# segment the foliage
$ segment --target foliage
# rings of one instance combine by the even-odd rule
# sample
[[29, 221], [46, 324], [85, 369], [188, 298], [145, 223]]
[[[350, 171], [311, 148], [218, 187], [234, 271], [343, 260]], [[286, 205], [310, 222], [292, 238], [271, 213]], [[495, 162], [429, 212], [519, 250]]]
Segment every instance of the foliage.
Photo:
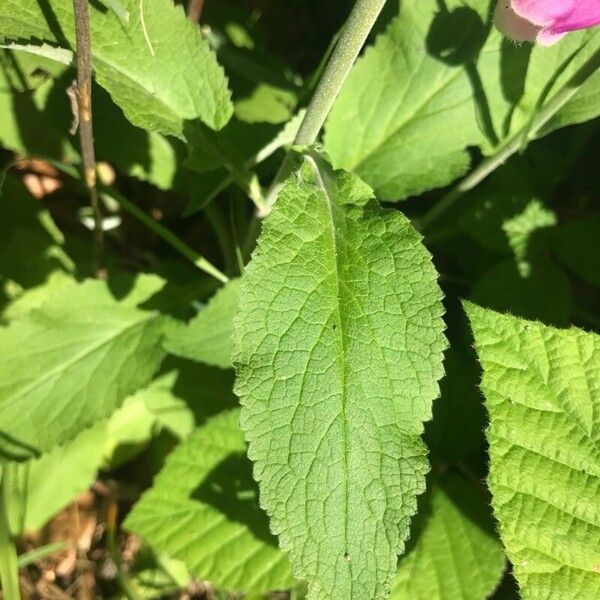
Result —
[[[184, 0], [89, 0], [96, 192], [87, 189], [89, 158], [72, 132], [78, 116], [74, 93], [78, 44], [71, 0], [4, 0], [0, 5], [0, 576], [4, 597], [18, 600], [19, 593], [61, 597], [93, 580], [87, 596], [112, 598], [225, 597], [363, 600], [526, 598], [595, 598], [600, 596], [599, 344], [600, 308], [598, 131], [600, 124], [600, 29], [575, 30], [551, 47], [512, 43], [492, 26], [496, 0], [325, 0], [318, 2], [263, 0], [192, 0], [188, 17]], [[58, 533], [74, 513], [85, 532]], [[97, 192], [100, 220], [92, 217]]]
[[490, 472], [488, 480], [501, 535], [516, 576], [526, 597], [539, 598], [556, 595], [563, 598], [596, 597], [600, 592], [600, 510], [597, 498], [600, 475], [598, 471], [598, 450], [599, 426], [597, 412], [600, 401], [598, 385], [600, 373], [600, 336], [575, 329], [561, 330], [499, 314], [472, 305], [468, 310], [483, 371], [482, 387], [490, 414], [490, 425], [487, 433], [490, 446]]

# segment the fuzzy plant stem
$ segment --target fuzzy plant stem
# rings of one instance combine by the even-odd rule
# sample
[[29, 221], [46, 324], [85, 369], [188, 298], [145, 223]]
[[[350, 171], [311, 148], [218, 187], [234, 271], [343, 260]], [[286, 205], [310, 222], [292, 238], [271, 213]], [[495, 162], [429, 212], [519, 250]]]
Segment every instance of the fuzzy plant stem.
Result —
[[[384, 5], [386, 0], [357, 0], [352, 11], [341, 32], [340, 36], [307, 109], [306, 114], [294, 141], [295, 145], [303, 146], [313, 144], [316, 140], [331, 109], [345, 81]], [[285, 180], [290, 174], [293, 168], [293, 162], [289, 154], [282, 164], [266, 196], [265, 208], [259, 216], [265, 217], [270, 211]]]

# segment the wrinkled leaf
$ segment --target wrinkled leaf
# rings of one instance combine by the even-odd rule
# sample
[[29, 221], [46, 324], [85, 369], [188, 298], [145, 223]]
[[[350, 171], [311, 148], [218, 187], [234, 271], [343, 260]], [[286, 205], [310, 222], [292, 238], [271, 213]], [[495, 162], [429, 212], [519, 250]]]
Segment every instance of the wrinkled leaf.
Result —
[[374, 599], [386, 597], [416, 503], [416, 497], [424, 488], [424, 473], [429, 469], [422, 439], [423, 423], [431, 417], [431, 401], [437, 396], [444, 342], [440, 291], [430, 257], [408, 220], [398, 212], [382, 210], [372, 199], [372, 191], [352, 174], [331, 171], [319, 158], [310, 158], [282, 190], [273, 213], [265, 222], [255, 255], [244, 276], [234, 339], [234, 363], [238, 375], [236, 390], [242, 401], [242, 426], [250, 444], [249, 453], [261, 491], [261, 503], [271, 518], [271, 529], [279, 536], [281, 548], [289, 552], [295, 575], [308, 581], [310, 599]]
[[476, 348], [483, 370], [482, 388], [490, 416], [490, 426], [487, 432], [490, 449], [490, 472], [488, 482], [493, 495], [492, 505], [499, 524], [500, 533], [524, 599], [553, 598], [560, 600], [600, 597], [600, 504], [597, 499], [600, 482], [600, 387], [600, 336], [575, 329], [561, 330], [497, 313], [467, 303], [467, 310], [474, 333]]

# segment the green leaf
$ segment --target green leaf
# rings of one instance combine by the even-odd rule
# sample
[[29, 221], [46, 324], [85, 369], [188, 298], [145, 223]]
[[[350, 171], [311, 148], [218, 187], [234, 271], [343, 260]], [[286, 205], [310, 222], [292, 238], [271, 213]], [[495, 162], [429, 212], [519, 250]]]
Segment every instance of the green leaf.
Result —
[[[69, 161], [78, 159], [78, 154], [73, 145], [73, 140], [67, 134], [71, 118], [69, 104], [65, 99], [65, 89], [73, 81], [73, 74], [65, 84], [58, 102], [54, 101], [56, 97], [55, 81], [67, 70], [64, 66], [56, 62], [23, 52], [9, 52], [0, 50], [0, 115], [0, 142], [4, 147], [20, 153]], [[39, 131], [44, 131], [44, 136], [40, 135]], [[45, 46], [34, 46], [41, 49]]]
[[126, 528], [140, 535], [156, 549], [184, 562], [194, 577], [209, 580], [218, 587], [250, 593], [258, 593], [288, 588], [294, 584], [287, 557], [277, 549], [276, 540], [269, 531], [267, 519], [258, 506], [256, 485], [251, 476], [251, 467], [245, 455], [245, 443], [239, 427], [239, 410], [232, 410], [212, 418], [169, 456], [164, 468], [157, 476], [151, 489], [142, 496], [125, 521]]
[[238, 307], [240, 284], [239, 279], [234, 279], [225, 284], [199, 313], [199, 314], [184, 327], [174, 329], [165, 339], [164, 346], [167, 351], [173, 354], [222, 368], [232, 368], [233, 324], [233, 319]]
[[[12, 519], [12, 529], [16, 536], [27, 531], [38, 531], [47, 521], [92, 484], [100, 469], [112, 469], [140, 453], [151, 438], [166, 429], [179, 440], [187, 438], [194, 428], [195, 417], [189, 405], [198, 400], [198, 394], [187, 388], [181, 398], [181, 369], [175, 368], [158, 377], [148, 386], [128, 397], [124, 402], [109, 418], [84, 431], [67, 444], [57, 447], [40, 457], [12, 466], [16, 474], [14, 478], [18, 485], [12, 492], [12, 502], [8, 512]], [[200, 373], [204, 388], [216, 388], [207, 373]], [[198, 383], [198, 369], [194, 368], [194, 383]], [[221, 404], [225, 399], [218, 398]]]
[[8, 512], [12, 518], [11, 529], [16, 536], [26, 532], [35, 532], [42, 528], [50, 518], [71, 502], [79, 494], [88, 489], [95, 479], [103, 459], [106, 434], [106, 423], [104, 422], [83, 432], [68, 444], [58, 447], [36, 459], [15, 465], [11, 465], [15, 472], [13, 479], [17, 484], [17, 488], [12, 490], [12, 497]]
[[[198, 27], [189, 21], [181, 7], [174, 7], [172, 0], [122, 0], [123, 9], [131, 15], [127, 23], [123, 22], [114, 12], [96, 4], [91, 4], [92, 59], [97, 81], [108, 91], [133, 124], [151, 131], [182, 137], [184, 123], [188, 121], [201, 121], [213, 129], [221, 129], [229, 119], [233, 111], [224, 74], [208, 44], [203, 38]], [[52, 4], [14, 0], [5, 0], [0, 7], [0, 42], [33, 40], [52, 43], [62, 48], [71, 49], [75, 47], [73, 8], [71, 0], [55, 0]]]
[[505, 566], [505, 560], [501, 543], [494, 534], [487, 504], [481, 490], [457, 476], [450, 475], [435, 480], [432, 489], [421, 504], [413, 529], [417, 537], [411, 550], [400, 560], [396, 577], [393, 584], [390, 600], [482, 600], [488, 598], [501, 579]]
[[138, 278], [128, 297], [117, 300], [105, 282], [91, 281], [61, 290], [38, 309], [33, 310], [0, 331], [0, 345], [3, 349], [3, 359], [0, 364], [0, 454], [18, 459], [39, 454], [69, 440], [83, 429], [108, 416], [119, 406], [126, 396], [148, 382], [164, 357], [161, 342], [165, 320], [157, 311], [142, 311], [134, 306], [148, 297], [148, 289], [155, 289], [154, 278]]
[[557, 224], [557, 218], [555, 213], [547, 208], [538, 200], [532, 200], [525, 208], [522, 213], [504, 221], [502, 228], [507, 236], [509, 245], [513, 251], [520, 274], [526, 277], [531, 273], [532, 268], [528, 259], [531, 255], [534, 235], [542, 230], [553, 227]]
[[70, 275], [61, 270], [55, 270], [50, 273], [44, 283], [26, 290], [15, 298], [1, 313], [1, 319], [6, 322], [14, 320], [24, 316], [32, 310], [41, 306], [53, 295], [62, 290], [77, 286], [76, 280]]
[[[336, 167], [350, 169], [365, 179], [383, 200], [397, 200], [445, 185], [467, 171], [470, 162], [466, 147], [479, 141], [481, 136], [475, 115], [467, 72], [459, 66], [449, 66], [427, 51], [426, 42], [429, 29], [439, 7], [435, 0], [409, 0], [401, 2], [400, 15], [366, 52], [353, 69], [331, 113], [326, 126], [325, 147]], [[473, 27], [464, 34], [464, 44], [476, 43], [481, 31]], [[447, 134], [448, 128], [452, 129], [452, 135]]]
[[[467, 146], [478, 146], [487, 154], [493, 154], [500, 144], [521, 130], [527, 130], [535, 114], [599, 50], [600, 36], [596, 31], [576, 32], [550, 48], [513, 44], [488, 25], [489, 0], [402, 0], [399, 16], [355, 65], [331, 113], [326, 126], [325, 146], [335, 166], [352, 170], [365, 179], [382, 199], [393, 201], [449, 184], [468, 170], [470, 163]], [[543, 129], [542, 136], [559, 127], [593, 118], [599, 114], [600, 76], [590, 78], [578, 93]]]
[[482, 387], [490, 417], [490, 426], [487, 432], [490, 449], [489, 485], [493, 495], [492, 505], [500, 526], [500, 534], [525, 599], [554, 598], [562, 600], [600, 597], [600, 504], [597, 499], [600, 482], [600, 387], [600, 336], [575, 329], [561, 330], [483, 309], [471, 304], [465, 304], [473, 328], [477, 352], [483, 369]]
[[344, 172], [333, 173], [319, 158], [307, 158], [300, 172], [287, 182], [270, 217], [265, 221], [258, 248], [244, 275], [234, 338], [234, 363], [238, 375], [236, 391], [242, 402], [242, 426], [250, 443], [249, 456], [255, 463], [254, 475], [261, 485], [261, 503], [271, 518], [271, 528], [280, 538], [280, 546], [289, 553], [296, 577], [308, 580], [310, 599], [376, 599], [386, 597], [416, 503], [416, 496], [424, 490], [424, 474], [429, 469], [422, 439], [423, 423], [431, 417], [431, 402], [439, 393], [437, 381], [442, 375], [443, 330], [441, 296], [430, 256], [407, 219], [396, 211], [382, 210], [372, 198], [372, 191], [356, 177]]

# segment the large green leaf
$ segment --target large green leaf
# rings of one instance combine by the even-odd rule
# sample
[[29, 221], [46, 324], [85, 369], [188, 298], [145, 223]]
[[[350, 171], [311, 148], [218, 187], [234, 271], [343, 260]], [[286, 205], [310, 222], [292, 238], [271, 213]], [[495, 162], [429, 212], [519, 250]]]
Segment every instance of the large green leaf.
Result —
[[[353, 170], [371, 184], [382, 199], [396, 200], [447, 184], [467, 171], [470, 163], [467, 146], [479, 146], [489, 154], [504, 140], [528, 125], [540, 106], [574, 75], [600, 46], [600, 33], [577, 32], [551, 48], [532, 47], [526, 43], [518, 47], [505, 39], [488, 24], [489, 0], [402, 0], [399, 15], [356, 64], [328, 119], [324, 144], [335, 166]], [[598, 104], [592, 100], [600, 94], [600, 76], [594, 76], [546, 127], [544, 133], [558, 127], [592, 118], [599, 113]]]
[[21, 458], [41, 453], [72, 438], [83, 429], [108, 416], [131, 393], [148, 382], [164, 357], [161, 342], [165, 321], [158, 312], [139, 310], [135, 305], [145, 300], [151, 291], [156, 289], [156, 278], [140, 277], [126, 298], [116, 299], [105, 282], [91, 281], [63, 288], [40, 307], [30, 311], [0, 331], [0, 345], [4, 354], [0, 366], [0, 455]]
[[505, 568], [505, 560], [501, 544], [494, 534], [486, 499], [480, 488], [454, 475], [448, 475], [434, 480], [433, 488], [420, 504], [413, 529], [414, 543], [411, 536], [412, 548], [400, 561], [392, 589], [391, 600], [486, 600], [499, 582]]
[[137, 533], [158, 550], [184, 562], [192, 575], [199, 579], [207, 579], [220, 588], [255, 593], [288, 588], [294, 584], [287, 558], [277, 547], [277, 542], [270, 532], [266, 517], [258, 505], [256, 485], [251, 476], [251, 466], [245, 455], [246, 446], [239, 425], [239, 410], [231, 410], [211, 419], [170, 455], [165, 466], [156, 478], [152, 488], [143, 495], [125, 521], [125, 527]]
[[396, 211], [383, 211], [372, 198], [372, 191], [356, 177], [344, 172], [333, 173], [319, 158], [308, 158], [299, 172], [287, 182], [270, 217], [265, 222], [256, 253], [243, 278], [234, 343], [234, 362], [238, 375], [236, 390], [243, 404], [242, 423], [261, 490], [261, 503], [270, 515], [272, 530], [279, 535], [281, 548], [289, 552], [295, 575], [309, 581], [309, 599], [376, 599], [385, 597], [416, 506], [416, 496], [423, 491], [428, 464], [422, 439], [423, 423], [431, 417], [431, 402], [437, 395], [444, 346], [441, 296], [431, 258], [407, 219]]
[[[172, 0], [122, 0], [123, 7], [129, 12], [130, 19], [125, 23], [113, 12], [96, 3], [91, 3], [91, 25], [93, 64], [97, 81], [108, 91], [133, 124], [152, 131], [182, 137], [185, 122], [201, 121], [214, 129], [220, 129], [228, 120], [233, 111], [224, 74], [208, 44], [202, 37], [199, 28], [187, 19], [181, 7], [174, 7]], [[0, 6], [0, 40], [5, 42], [29, 40], [50, 42], [68, 50], [75, 47], [73, 8], [72, 0], [54, 0], [51, 4], [45, 0], [4, 0]]]
[[576, 329], [562, 330], [496, 313], [468, 303], [467, 309], [474, 333], [477, 352], [483, 368], [482, 386], [491, 422], [487, 434], [490, 447], [490, 466], [489, 485], [493, 495], [493, 507], [500, 526], [500, 533], [521, 588], [523, 599], [566, 599], [600, 598], [600, 503], [598, 497], [600, 480], [600, 336]]
[[165, 341], [164, 347], [173, 354], [223, 368], [232, 368], [231, 360], [233, 341], [233, 319], [238, 307], [239, 291], [239, 279], [235, 279], [228, 282], [222, 289], [218, 291], [205, 308], [185, 326], [172, 329]]

